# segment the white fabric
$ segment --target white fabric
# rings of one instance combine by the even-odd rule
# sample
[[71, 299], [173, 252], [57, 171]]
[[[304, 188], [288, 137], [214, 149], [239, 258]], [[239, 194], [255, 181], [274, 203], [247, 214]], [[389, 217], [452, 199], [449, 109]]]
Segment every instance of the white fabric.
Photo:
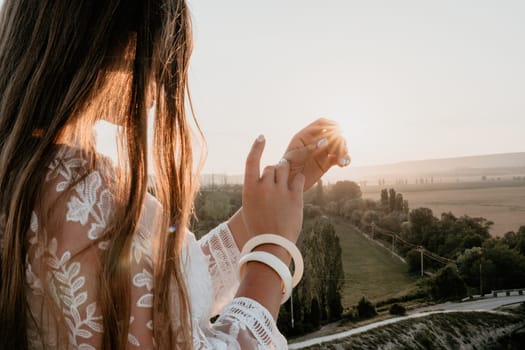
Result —
[[[111, 193], [112, 175], [109, 164], [100, 161], [96, 169], [89, 169], [80, 150], [62, 145], [58, 157], [50, 164], [44, 186], [42, 203], [37, 203], [31, 217], [26, 264], [26, 295], [33, 322], [28, 329], [31, 349], [54, 348], [65, 342], [68, 348], [89, 350], [99, 348], [102, 334], [102, 317], [97, 296], [97, 283], [100, 271], [99, 251], [107, 248], [107, 242], [93, 243], [105, 229], [113, 209], [113, 197]], [[266, 309], [255, 301], [247, 298], [233, 298], [239, 284], [236, 273], [240, 253], [226, 224], [221, 224], [198, 242], [192, 234], [188, 233], [182, 260], [189, 290], [194, 342], [194, 349], [287, 349], [286, 340], [279, 332], [271, 315]], [[152, 337], [152, 320], [153, 282], [152, 233], [161, 212], [160, 204], [148, 194], [139, 226], [133, 237], [130, 260], [132, 281], [131, 292], [131, 314], [128, 341], [128, 347], [146, 349], [155, 347]], [[57, 310], [62, 313], [65, 324], [57, 321], [53, 316]], [[48, 272], [43, 276], [39, 269], [46, 263]], [[209, 318], [219, 313], [220, 317], [211, 325]], [[58, 340], [56, 334], [65, 334], [67, 338]], [[44, 334], [44, 339], [40, 338], [39, 333]], [[44, 290], [47, 283], [49, 291]]]

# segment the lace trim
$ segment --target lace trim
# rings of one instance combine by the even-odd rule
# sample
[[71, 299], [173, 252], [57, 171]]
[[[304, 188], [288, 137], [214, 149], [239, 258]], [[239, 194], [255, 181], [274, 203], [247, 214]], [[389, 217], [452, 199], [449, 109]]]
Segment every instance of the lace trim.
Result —
[[249, 298], [240, 297], [234, 299], [226, 308], [215, 324], [220, 325], [226, 323], [238, 323], [240, 328], [239, 331], [243, 328], [248, 329], [253, 335], [259, 344], [261, 344], [270, 349], [287, 349], [287, 341], [279, 331], [273, 318], [267, 309], [254, 300]]
[[240, 256], [240, 252], [235, 242], [227, 223], [222, 223], [201, 239], [199, 243], [203, 252], [210, 258], [209, 267], [209, 272], [212, 279], [214, 303], [213, 307], [212, 314], [218, 314], [230, 300], [232, 300], [239, 285], [237, 273], [237, 266]]

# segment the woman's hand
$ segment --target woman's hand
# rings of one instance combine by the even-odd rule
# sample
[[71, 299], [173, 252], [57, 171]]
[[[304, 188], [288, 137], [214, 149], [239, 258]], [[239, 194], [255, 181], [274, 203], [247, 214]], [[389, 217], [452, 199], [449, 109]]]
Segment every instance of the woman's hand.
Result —
[[250, 236], [265, 233], [273, 233], [281, 235], [293, 242], [296, 242], [302, 226], [304, 176], [299, 173], [289, 183], [290, 164], [286, 161], [281, 161], [275, 166], [267, 166], [261, 176], [260, 171], [260, 161], [265, 145], [264, 137], [260, 136], [254, 143], [246, 161], [245, 175], [243, 193], [243, 206], [242, 213], [245, 224]]
[[[299, 172], [289, 184], [290, 167], [288, 161], [281, 161], [275, 166], [267, 166], [261, 176], [260, 171], [260, 161], [265, 143], [264, 137], [260, 136], [254, 143], [246, 161], [245, 175], [243, 191], [243, 208], [233, 216], [237, 218], [241, 215], [244, 222], [246, 238], [265, 233], [272, 233], [281, 235], [295, 243], [302, 226], [304, 176]], [[246, 266], [236, 296], [254, 299], [269, 310], [273, 317], [277, 319], [282, 296], [282, 282], [278, 274], [267, 265], [256, 262], [248, 262]], [[284, 248], [271, 244], [264, 244], [253, 249], [264, 251], [274, 255], [282, 260], [288, 265], [291, 258]], [[239, 246], [239, 236], [236, 240]]]
[[303, 174], [305, 178], [304, 190], [306, 191], [314, 185], [332, 166], [337, 165], [343, 167], [350, 164], [350, 158], [346, 143], [336, 122], [322, 118], [315, 121], [304, 128], [294, 135], [283, 157], [289, 161], [290, 167], [289, 182], [292, 183], [298, 174]]

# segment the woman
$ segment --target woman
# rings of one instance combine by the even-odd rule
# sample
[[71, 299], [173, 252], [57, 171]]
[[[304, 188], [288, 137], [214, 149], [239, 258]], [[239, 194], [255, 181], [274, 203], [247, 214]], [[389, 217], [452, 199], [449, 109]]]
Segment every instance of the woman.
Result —
[[[188, 63], [191, 50], [191, 29], [187, 6], [183, 0], [68, 0], [42, 1], [4, 0], [0, 30], [0, 240], [1, 248], [0, 349], [104, 348], [217, 349], [283, 348], [287, 345], [274, 324], [282, 298], [281, 279], [267, 264], [248, 262], [239, 281], [236, 274], [240, 250], [249, 239], [262, 233], [276, 233], [295, 243], [302, 224], [302, 190], [309, 188], [331, 165], [350, 163], [341, 137], [334, 123], [322, 119], [301, 130], [292, 140], [283, 161], [258, 173], [264, 142], [259, 136], [247, 157], [242, 210], [197, 242], [186, 230], [195, 191], [190, 127], [185, 110]], [[92, 125], [103, 117], [120, 125], [119, 163], [116, 167], [94, 150]], [[152, 103], [155, 108], [154, 140], [155, 198], [147, 194], [147, 112]], [[266, 243], [255, 250], [270, 253], [289, 265], [291, 257], [285, 249]], [[220, 313], [220, 317], [211, 325], [208, 318]]]

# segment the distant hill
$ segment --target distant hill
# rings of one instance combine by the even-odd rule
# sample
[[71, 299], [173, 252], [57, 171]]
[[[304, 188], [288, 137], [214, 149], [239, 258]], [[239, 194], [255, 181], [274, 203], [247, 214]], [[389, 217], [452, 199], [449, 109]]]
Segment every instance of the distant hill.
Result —
[[200, 183], [203, 187], [217, 185], [219, 186], [222, 185], [234, 185], [243, 183], [243, 175], [214, 174], [201, 174]]
[[372, 180], [380, 178], [385, 178], [389, 179], [403, 177], [411, 178], [418, 177], [430, 177], [428, 176], [441, 177], [498, 176], [512, 176], [525, 175], [525, 152], [511, 153], [473, 156], [449, 158], [409, 161], [382, 165], [359, 167], [349, 167], [345, 175], [350, 179], [357, 180]]
[[[346, 179], [357, 181], [370, 181], [379, 179], [394, 180], [406, 178], [413, 182], [415, 178], [424, 177], [447, 178], [462, 178], [468, 180], [475, 177], [479, 180], [481, 176], [511, 178], [515, 176], [525, 176], [525, 151], [516, 153], [510, 153], [486, 155], [409, 161], [381, 165], [357, 167], [351, 166], [346, 169], [339, 169], [329, 172], [325, 179], [331, 181]], [[239, 174], [201, 174], [201, 186], [232, 184], [242, 184], [243, 176]]]

